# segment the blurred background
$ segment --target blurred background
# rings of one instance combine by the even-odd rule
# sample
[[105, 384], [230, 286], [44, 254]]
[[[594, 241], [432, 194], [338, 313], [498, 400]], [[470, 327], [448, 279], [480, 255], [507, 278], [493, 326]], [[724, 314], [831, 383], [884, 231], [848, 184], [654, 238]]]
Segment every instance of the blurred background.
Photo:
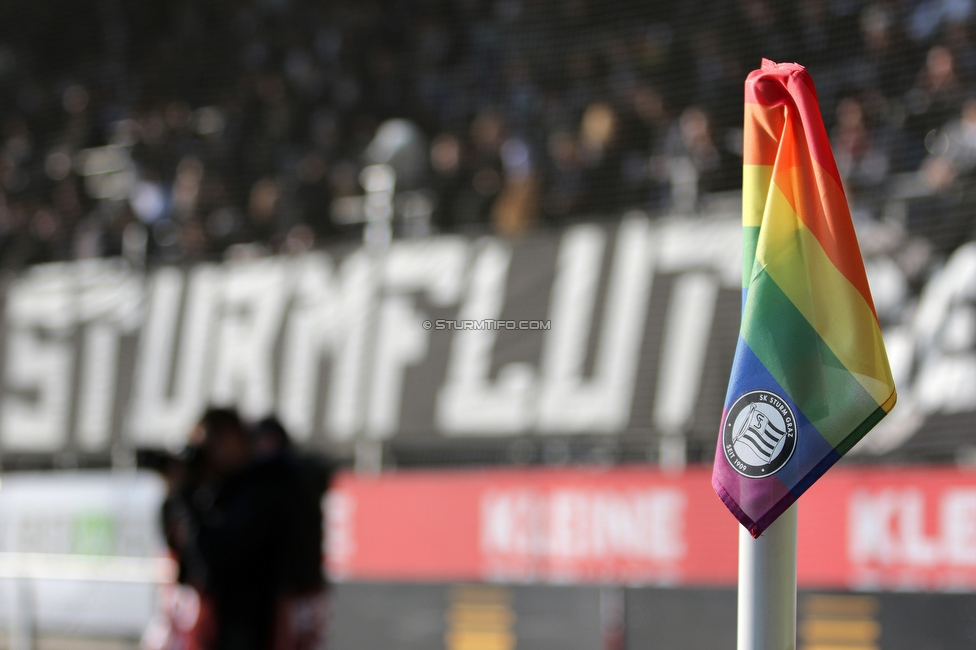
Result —
[[160, 609], [175, 598], [158, 516], [165, 488], [150, 459], [179, 450], [207, 405], [234, 406], [251, 421], [276, 413], [302, 450], [335, 458], [344, 467], [325, 499], [324, 559], [333, 581], [331, 647], [471, 650], [734, 648], [736, 523], [710, 491], [709, 470], [739, 324], [742, 82], [763, 58], [803, 63], [811, 73], [853, 214], [899, 393], [899, 407], [800, 503], [799, 647], [855, 650], [976, 646], [976, 5], [970, 0], [761, 0], [658, 2], [626, 0], [170, 0], [4, 0], [0, 16], [0, 648], [139, 648]]

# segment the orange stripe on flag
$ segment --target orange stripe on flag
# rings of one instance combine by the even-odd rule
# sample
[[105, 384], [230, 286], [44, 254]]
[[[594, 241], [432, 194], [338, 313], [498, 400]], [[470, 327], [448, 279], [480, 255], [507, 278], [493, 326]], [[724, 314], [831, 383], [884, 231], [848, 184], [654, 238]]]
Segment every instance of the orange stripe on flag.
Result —
[[771, 165], [775, 163], [786, 121], [786, 106], [769, 107], [746, 103], [745, 109], [743, 159], [743, 165]]
[[787, 200], [819, 242], [832, 263], [862, 295], [876, 317], [875, 309], [868, 284], [859, 247], [842, 187], [816, 163], [803, 165], [801, 161], [806, 160], [811, 162], [805, 139], [796, 136], [799, 125], [787, 124], [780, 151], [780, 158], [774, 167], [773, 181], [782, 191]]

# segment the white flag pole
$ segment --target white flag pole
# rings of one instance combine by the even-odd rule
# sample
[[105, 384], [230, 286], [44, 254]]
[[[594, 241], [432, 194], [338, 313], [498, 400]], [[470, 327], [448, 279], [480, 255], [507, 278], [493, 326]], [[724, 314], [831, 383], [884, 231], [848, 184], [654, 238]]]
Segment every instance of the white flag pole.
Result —
[[757, 540], [743, 527], [739, 526], [737, 650], [796, 650], [796, 608], [797, 504], [793, 503]]

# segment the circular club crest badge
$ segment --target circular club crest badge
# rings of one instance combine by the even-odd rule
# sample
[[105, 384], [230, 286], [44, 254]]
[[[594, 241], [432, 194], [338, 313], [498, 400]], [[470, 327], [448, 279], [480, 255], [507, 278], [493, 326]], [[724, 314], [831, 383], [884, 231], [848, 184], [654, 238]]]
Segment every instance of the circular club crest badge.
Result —
[[756, 390], [743, 395], [734, 402], [723, 423], [723, 447], [726, 458], [736, 472], [750, 478], [761, 478], [776, 473], [789, 461], [796, 447], [796, 417], [786, 401], [774, 393], [764, 390]]

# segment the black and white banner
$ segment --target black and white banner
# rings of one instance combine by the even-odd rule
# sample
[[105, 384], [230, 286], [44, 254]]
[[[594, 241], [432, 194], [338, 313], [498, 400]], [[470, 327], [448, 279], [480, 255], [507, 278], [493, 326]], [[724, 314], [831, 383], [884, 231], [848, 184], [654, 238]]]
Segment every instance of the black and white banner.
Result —
[[[341, 444], [358, 438], [415, 440], [530, 435], [676, 435], [713, 441], [737, 334], [741, 292], [740, 227], [737, 219], [652, 221], [637, 213], [611, 224], [580, 224], [513, 242], [491, 237], [442, 236], [395, 242], [384, 251], [339, 248], [304, 255], [136, 271], [115, 259], [35, 266], [7, 283], [1, 298], [3, 324], [0, 351], [0, 449], [11, 452], [104, 452], [117, 443], [142, 447], [177, 447], [206, 405], [235, 405], [250, 419], [276, 412], [300, 442]], [[861, 444], [866, 451], [888, 452], [911, 440], [930, 416], [976, 411], [976, 245], [962, 246], [915, 296], [897, 264], [884, 255], [867, 260], [901, 398], [893, 424]]]

